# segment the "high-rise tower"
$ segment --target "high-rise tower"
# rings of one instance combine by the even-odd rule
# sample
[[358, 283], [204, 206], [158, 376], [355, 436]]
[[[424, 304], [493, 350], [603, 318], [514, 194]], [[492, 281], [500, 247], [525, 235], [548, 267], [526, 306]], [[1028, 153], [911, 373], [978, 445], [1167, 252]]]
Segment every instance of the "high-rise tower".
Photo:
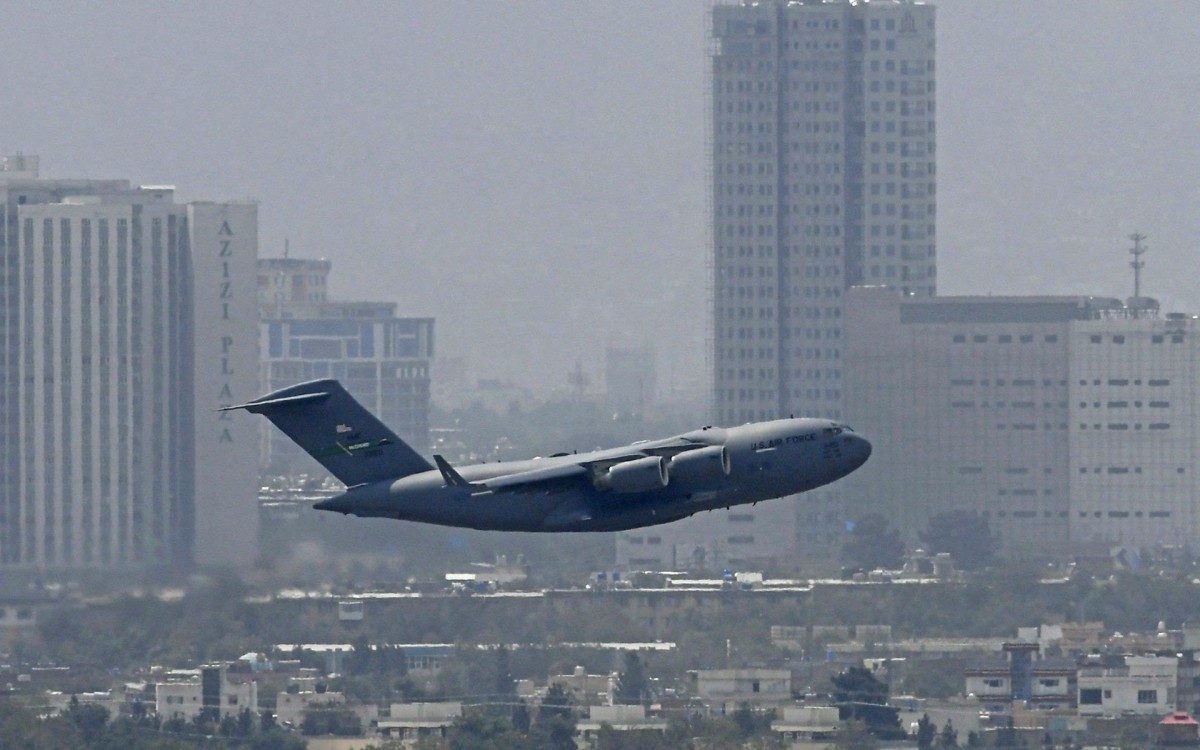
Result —
[[799, 414], [840, 417], [843, 339], [842, 311], [845, 289], [856, 284], [889, 284], [915, 295], [932, 295], [935, 289], [935, 42], [934, 7], [916, 2], [817, 2], [768, 0], [718, 6], [713, 10], [712, 108], [714, 296], [713, 352], [716, 418], [724, 424]]

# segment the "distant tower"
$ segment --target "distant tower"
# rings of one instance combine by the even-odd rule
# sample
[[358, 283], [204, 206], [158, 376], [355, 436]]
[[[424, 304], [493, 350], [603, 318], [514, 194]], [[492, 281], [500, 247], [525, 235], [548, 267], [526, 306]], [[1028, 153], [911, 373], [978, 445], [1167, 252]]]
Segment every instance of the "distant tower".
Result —
[[1134, 243], [1134, 247], [1128, 251], [1134, 257], [1130, 264], [1134, 272], [1134, 299], [1140, 299], [1140, 277], [1141, 269], [1145, 266], [1145, 261], [1140, 257], [1148, 251], [1148, 247], [1141, 245], [1141, 241], [1147, 238], [1145, 235], [1136, 232], [1128, 236]]

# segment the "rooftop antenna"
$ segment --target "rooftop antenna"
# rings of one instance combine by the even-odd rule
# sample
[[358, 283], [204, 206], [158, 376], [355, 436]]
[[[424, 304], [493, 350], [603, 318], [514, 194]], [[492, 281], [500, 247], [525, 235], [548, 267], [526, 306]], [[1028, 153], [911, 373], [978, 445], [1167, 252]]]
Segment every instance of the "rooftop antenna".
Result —
[[1134, 247], [1128, 251], [1134, 257], [1129, 266], [1134, 270], [1134, 299], [1140, 299], [1140, 276], [1141, 270], [1145, 265], [1145, 261], [1140, 258], [1149, 249], [1141, 244], [1142, 240], [1146, 239], [1145, 235], [1136, 232], [1128, 236], [1134, 243]]
[[289, 256], [289, 238], [285, 236], [284, 247], [284, 251], [283, 256], [286, 260]]

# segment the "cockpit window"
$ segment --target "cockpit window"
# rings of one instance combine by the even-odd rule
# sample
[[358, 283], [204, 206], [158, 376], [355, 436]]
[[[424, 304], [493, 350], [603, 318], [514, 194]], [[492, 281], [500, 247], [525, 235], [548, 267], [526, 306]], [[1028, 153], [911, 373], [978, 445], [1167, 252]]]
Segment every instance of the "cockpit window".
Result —
[[854, 432], [848, 425], [835, 423], [829, 427], [823, 429], [823, 434], [828, 435], [837, 435], [846, 432]]

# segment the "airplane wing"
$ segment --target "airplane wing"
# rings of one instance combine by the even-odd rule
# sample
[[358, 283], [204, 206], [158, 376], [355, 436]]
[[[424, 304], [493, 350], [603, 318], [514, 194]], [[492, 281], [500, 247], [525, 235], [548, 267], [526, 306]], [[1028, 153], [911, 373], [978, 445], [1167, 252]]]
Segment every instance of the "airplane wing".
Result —
[[685, 451], [707, 447], [708, 445], [683, 438], [674, 438], [645, 444], [635, 444], [627, 451], [577, 463], [568, 463], [495, 477], [474, 482], [467, 482], [440, 456], [434, 455], [435, 463], [449, 486], [470, 486], [473, 494], [485, 494], [497, 492], [553, 492], [581, 480], [590, 480], [617, 464], [650, 456], [671, 457]]
[[588, 477], [591, 473], [590, 469], [580, 464], [566, 464], [557, 466], [516, 473], [485, 480], [476, 484], [482, 488], [492, 492], [511, 491], [548, 491], [565, 481]]

